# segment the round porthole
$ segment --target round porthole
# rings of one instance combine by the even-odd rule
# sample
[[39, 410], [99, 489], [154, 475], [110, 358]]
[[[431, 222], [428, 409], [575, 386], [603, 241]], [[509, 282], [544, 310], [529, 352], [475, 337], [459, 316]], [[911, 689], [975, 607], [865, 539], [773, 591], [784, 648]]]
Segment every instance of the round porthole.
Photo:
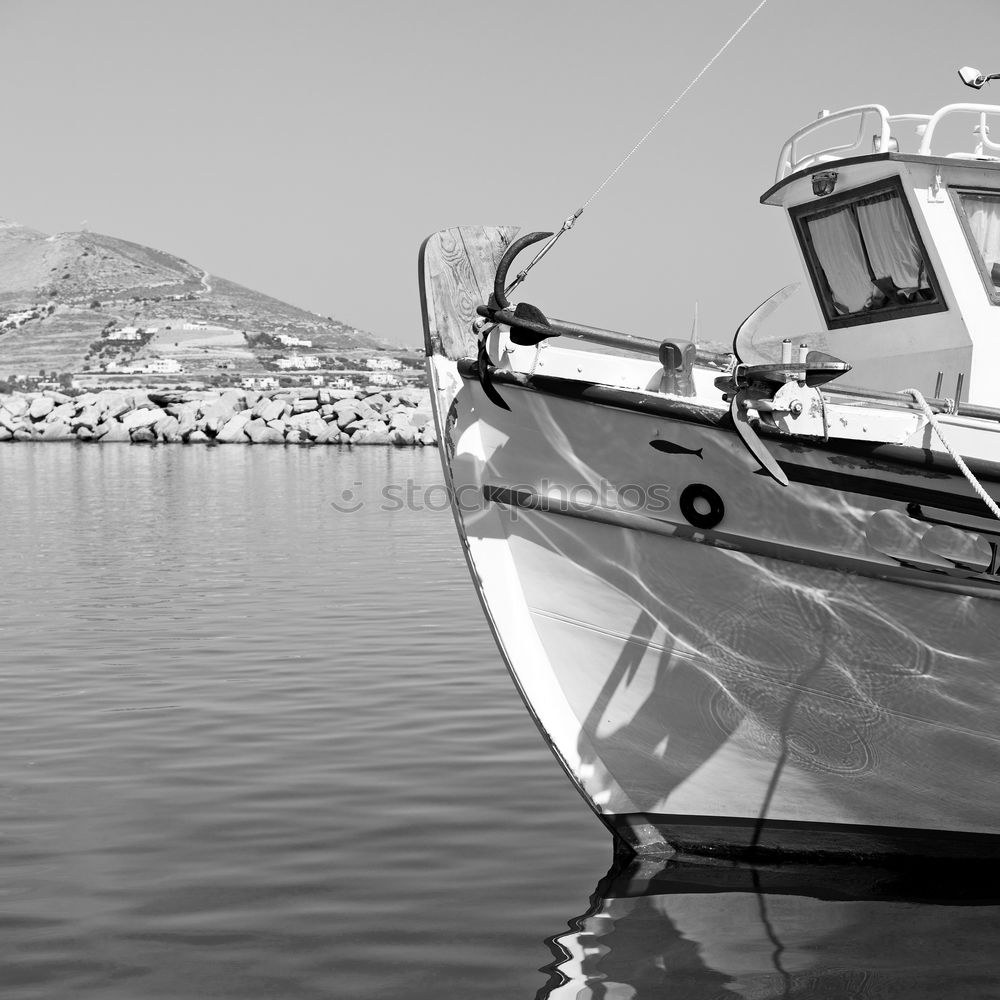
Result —
[[681, 512], [691, 525], [698, 528], [707, 529], [713, 528], [721, 522], [725, 513], [725, 507], [722, 499], [715, 490], [705, 484], [689, 484], [681, 494], [679, 502]]

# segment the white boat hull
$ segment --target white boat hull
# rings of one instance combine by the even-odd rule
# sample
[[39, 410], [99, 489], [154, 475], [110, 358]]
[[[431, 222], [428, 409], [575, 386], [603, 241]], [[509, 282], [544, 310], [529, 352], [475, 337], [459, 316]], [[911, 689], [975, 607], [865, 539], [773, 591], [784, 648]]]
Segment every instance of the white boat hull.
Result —
[[425, 294], [431, 369], [443, 459], [472, 576], [511, 674], [553, 751], [583, 795], [623, 845], [639, 853], [772, 851], [802, 853], [996, 855], [998, 836], [1000, 582], [994, 566], [970, 565], [920, 547], [921, 533], [936, 519], [981, 552], [993, 536], [985, 509], [961, 476], [862, 447], [808, 447], [790, 438], [767, 442], [791, 482], [786, 489], [761, 472], [721, 410], [566, 378], [495, 374], [507, 411], [487, 399], [472, 363], [449, 358], [434, 335], [442, 314], [433, 294]]

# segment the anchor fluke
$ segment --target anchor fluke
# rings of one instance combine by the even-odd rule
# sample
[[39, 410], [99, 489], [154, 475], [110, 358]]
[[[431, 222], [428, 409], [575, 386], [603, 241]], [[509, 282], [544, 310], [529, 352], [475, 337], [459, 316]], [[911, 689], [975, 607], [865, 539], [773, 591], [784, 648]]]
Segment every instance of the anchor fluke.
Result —
[[[510, 327], [510, 341], [520, 346], [535, 346], [545, 339], [560, 335], [555, 331], [546, 332], [538, 328], [550, 326], [548, 320], [539, 308], [527, 302], [520, 302], [514, 310], [514, 320]], [[516, 322], [519, 318], [533, 325], [530, 326]]]

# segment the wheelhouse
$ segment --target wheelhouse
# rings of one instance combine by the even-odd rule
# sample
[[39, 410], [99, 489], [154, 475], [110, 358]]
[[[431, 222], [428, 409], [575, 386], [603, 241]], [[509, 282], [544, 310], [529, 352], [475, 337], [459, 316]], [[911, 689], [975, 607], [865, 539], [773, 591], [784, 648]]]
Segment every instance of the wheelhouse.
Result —
[[[826, 113], [794, 134], [782, 148], [775, 183], [760, 200], [786, 209], [823, 328], [807, 336], [810, 346], [849, 360], [854, 367], [844, 384], [894, 391], [913, 386], [928, 394], [1000, 406], [1000, 205], [1000, 144], [989, 140], [989, 124], [1000, 122], [999, 106], [964, 104], [947, 106], [933, 115], [891, 115], [883, 106], [873, 105]], [[957, 126], [974, 121], [972, 149], [954, 149]], [[848, 126], [854, 131], [847, 142], [824, 144], [824, 137]]]

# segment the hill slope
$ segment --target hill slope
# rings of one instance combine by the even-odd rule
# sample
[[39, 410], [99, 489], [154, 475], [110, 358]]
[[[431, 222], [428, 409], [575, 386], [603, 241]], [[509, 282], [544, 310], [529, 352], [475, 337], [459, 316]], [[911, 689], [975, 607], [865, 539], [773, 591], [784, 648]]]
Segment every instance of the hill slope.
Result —
[[211, 357], [213, 362], [245, 363], [254, 360], [243, 334], [289, 335], [312, 341], [314, 352], [376, 348], [375, 338], [331, 317], [323, 317], [215, 276], [172, 254], [103, 234], [84, 232], [49, 235], [0, 219], [0, 377], [10, 374], [36, 374], [40, 369], [73, 372], [89, 367], [88, 351], [104, 330], [129, 326], [158, 330], [139, 356]]

